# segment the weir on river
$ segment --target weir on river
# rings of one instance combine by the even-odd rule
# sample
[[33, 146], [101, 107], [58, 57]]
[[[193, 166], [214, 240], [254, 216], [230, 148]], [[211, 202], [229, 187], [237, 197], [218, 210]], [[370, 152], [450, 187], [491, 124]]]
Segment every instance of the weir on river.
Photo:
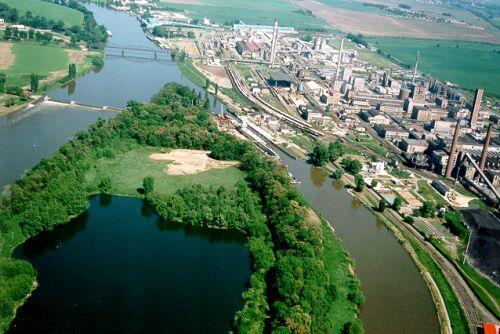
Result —
[[[320, 170], [281, 154], [281, 159], [301, 183], [300, 188], [311, 203], [332, 225], [355, 261], [356, 273], [360, 279], [366, 302], [361, 311], [361, 319], [367, 333], [397, 334], [406, 332], [419, 333], [438, 333], [439, 329], [436, 312], [429, 292], [411, 259], [388, 230], [372, 216], [370, 212], [340, 186], [331, 180]], [[49, 156], [78, 131], [85, 129], [99, 117], [107, 119], [115, 117], [116, 113], [99, 110], [87, 110], [76, 107], [46, 105], [16, 122], [7, 122], [16, 115], [0, 118], [0, 170], [0, 186], [6, 185], [21, 177], [23, 173], [44, 158]], [[129, 100], [145, 102], [169, 81], [185, 84], [203, 94], [203, 90], [187, 80], [171, 60], [153, 61], [140, 61], [119, 57], [106, 57], [104, 67], [98, 71], [90, 73], [76, 80], [76, 84], [57, 89], [48, 94], [52, 99], [60, 101], [74, 101], [78, 104], [94, 106], [107, 106], [120, 109], [125, 108]], [[118, 45], [136, 45], [159, 50], [145, 35], [136, 19], [128, 15], [91, 5], [96, 21], [114, 33], [109, 42]], [[220, 103], [210, 96], [212, 111], [220, 111]], [[75, 281], [75, 290], [79, 285]]]

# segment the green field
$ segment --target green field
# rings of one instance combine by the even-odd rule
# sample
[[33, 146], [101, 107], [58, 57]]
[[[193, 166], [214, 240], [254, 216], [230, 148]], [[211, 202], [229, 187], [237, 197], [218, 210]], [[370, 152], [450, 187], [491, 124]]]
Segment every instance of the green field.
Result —
[[301, 30], [319, 28], [325, 28], [325, 23], [321, 19], [311, 16], [307, 16], [293, 11], [299, 8], [288, 1], [280, 0], [254, 0], [250, 1], [240, 0], [233, 0], [229, 2], [224, 0], [199, 0], [203, 5], [174, 4], [164, 0], [163, 2], [164, 6], [176, 8], [185, 10], [187, 15], [193, 18], [208, 18], [213, 22], [222, 24], [227, 21], [242, 20], [247, 24], [272, 25], [276, 18], [281, 26], [290, 26]]
[[45, 46], [32, 43], [14, 43], [12, 47], [12, 51], [14, 55], [14, 63], [5, 72], [7, 75], [7, 86], [23, 86], [29, 84], [31, 73], [36, 73], [44, 77], [55, 71], [65, 70], [69, 63], [69, 58], [65, 49], [48, 45]]
[[426, 180], [418, 180], [418, 186], [419, 188], [418, 193], [425, 198], [425, 200], [431, 201], [436, 205], [443, 206], [447, 206], [448, 202], [429, 184]]
[[64, 6], [40, 0], [0, 0], [12, 8], [16, 8], [22, 16], [26, 11], [30, 11], [34, 16], [38, 15], [44, 17], [48, 20], [52, 20], [57, 21], [62, 20], [66, 26], [82, 25], [84, 17], [82, 13], [74, 9]]
[[427, 73], [442, 81], [447, 80], [457, 84], [463, 89], [472, 90], [481, 87], [485, 89], [486, 95], [500, 97], [500, 45], [459, 41], [428, 40], [397, 38], [368, 38], [369, 43], [375, 43], [382, 50], [401, 60], [408, 65], [413, 66], [417, 52], [420, 51], [419, 71]]
[[188, 187], [195, 184], [200, 184], [206, 186], [222, 186], [230, 187], [240, 181], [244, 181], [244, 174], [236, 167], [231, 167], [220, 169], [213, 169], [195, 174], [174, 176], [165, 173], [164, 168], [168, 163], [165, 161], [159, 161], [148, 158], [149, 154], [161, 152], [159, 148], [140, 147], [110, 159], [104, 158], [98, 160], [88, 172], [86, 176], [87, 181], [92, 185], [96, 187], [104, 177], [110, 177], [112, 186], [111, 193], [127, 196], [137, 197], [139, 194], [137, 189], [142, 188], [142, 184], [144, 177], [149, 176], [153, 177], [154, 181], [155, 191], [164, 195], [172, 195], [176, 190]]

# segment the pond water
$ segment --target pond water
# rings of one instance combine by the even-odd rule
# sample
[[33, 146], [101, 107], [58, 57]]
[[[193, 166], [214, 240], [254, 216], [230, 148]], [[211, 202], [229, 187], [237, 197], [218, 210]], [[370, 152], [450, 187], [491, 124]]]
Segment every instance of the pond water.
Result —
[[19, 310], [9, 332], [17, 333], [224, 333], [230, 329], [230, 322], [236, 311], [242, 308], [241, 293], [247, 290], [245, 286], [251, 272], [248, 249], [244, 246], [244, 237], [236, 232], [187, 227], [162, 221], [148, 206], [138, 199], [114, 197], [93, 197], [88, 212], [67, 224], [33, 238], [16, 249], [14, 256], [29, 261], [37, 269], [39, 286]]

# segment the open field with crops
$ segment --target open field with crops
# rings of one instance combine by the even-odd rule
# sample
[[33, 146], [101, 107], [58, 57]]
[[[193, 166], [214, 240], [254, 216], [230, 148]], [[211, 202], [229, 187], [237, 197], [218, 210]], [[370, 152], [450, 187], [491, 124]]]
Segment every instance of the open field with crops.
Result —
[[71, 8], [40, 0], [4, 0], [0, 1], [13, 8], [16, 8], [22, 16], [26, 11], [30, 11], [34, 16], [38, 15], [44, 17], [48, 20], [52, 20], [57, 21], [62, 20], [66, 26], [82, 25], [83, 21], [83, 13]]
[[300, 7], [284, 0], [255, 0], [251, 1], [239, 0], [226, 1], [224, 0], [161, 0], [162, 4], [167, 7], [183, 9], [187, 15], [193, 18], [209, 18], [211, 21], [222, 24], [226, 22], [231, 22], [235, 20], [241, 20], [248, 24], [271, 25], [276, 18], [281, 26], [291, 26], [301, 30], [324, 28], [325, 26], [324, 21], [318, 18], [300, 13], [298, 11]]
[[[312, 0], [292, 0], [294, 4], [306, 6], [317, 17], [323, 19], [329, 24], [345, 32], [358, 33], [371, 36], [398, 36], [405, 37], [480, 41], [487, 42], [500, 43], [500, 31], [483, 20], [474, 21], [470, 13], [463, 12], [457, 20], [467, 22], [463, 18], [472, 21], [467, 23], [454, 24], [429, 20], [420, 20], [412, 18], [390, 15], [384, 10], [372, 4], [381, 5], [375, 1], [327, 0], [318, 1]], [[384, 3], [382, 5], [398, 8], [398, 4]], [[433, 17], [441, 16], [436, 14], [428, 14]], [[364, 4], [370, 2], [370, 7]]]
[[420, 51], [419, 70], [443, 81], [447, 80], [457, 84], [460, 88], [471, 90], [480, 87], [484, 88], [488, 96], [500, 96], [500, 45], [478, 43], [459, 41], [448, 41], [395, 38], [369, 38], [369, 43], [376, 43], [379, 48], [409, 65], [413, 65], [417, 51]]

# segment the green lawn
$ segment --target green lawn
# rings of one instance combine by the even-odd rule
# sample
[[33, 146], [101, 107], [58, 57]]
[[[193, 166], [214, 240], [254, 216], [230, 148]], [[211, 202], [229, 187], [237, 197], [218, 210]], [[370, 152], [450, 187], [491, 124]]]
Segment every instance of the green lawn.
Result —
[[367, 38], [370, 43], [376, 43], [379, 48], [401, 60], [408, 65], [413, 66], [417, 52], [420, 51], [419, 71], [429, 74], [442, 81], [448, 80], [457, 84], [464, 89], [473, 90], [479, 87], [484, 88], [487, 95], [500, 97], [500, 55], [497, 53], [500, 49], [499, 45], [459, 41], [428, 40], [418, 39], [394, 38], [377, 38]]
[[205, 186], [222, 186], [230, 187], [239, 181], [244, 180], [244, 174], [236, 167], [230, 167], [222, 169], [214, 169], [199, 173], [190, 175], [186, 175], [174, 176], [166, 174], [164, 170], [168, 162], [155, 160], [148, 158], [149, 154], [161, 152], [161, 149], [150, 147], [140, 147], [119, 155], [114, 158], [105, 158], [99, 159], [89, 171], [86, 176], [87, 180], [92, 187], [96, 187], [104, 177], [110, 177], [112, 186], [110, 193], [127, 196], [138, 196], [138, 188], [142, 188], [142, 184], [144, 177], [149, 176], [153, 177], [155, 190], [165, 195], [173, 194], [176, 190], [188, 187], [194, 184], [201, 184]]
[[448, 204], [446, 200], [425, 180], [418, 180], [418, 186], [419, 188], [418, 193], [423, 196], [426, 200], [431, 201], [436, 205], [445, 206], [449, 205]]
[[40, 0], [0, 0], [4, 3], [13, 8], [17, 8], [22, 16], [27, 11], [31, 11], [34, 16], [38, 15], [44, 17], [48, 20], [52, 20], [57, 21], [62, 20], [66, 26], [82, 25], [84, 16], [83, 13], [71, 8]]
[[223, 0], [199, 0], [200, 5], [168, 3], [168, 0], [163, 2], [165, 6], [172, 7], [185, 10], [190, 17], [195, 18], [201, 18], [206, 17], [214, 22], [222, 24], [227, 21], [242, 20], [247, 24], [272, 25], [276, 18], [281, 26], [290, 26], [299, 29], [305, 29], [324, 28], [325, 24], [323, 20], [312, 16], [307, 16], [293, 11], [299, 8], [290, 2], [282, 0], [254, 0], [250, 1], [242, 0], [233, 0], [229, 1]]
[[67, 52], [61, 48], [48, 45], [45, 46], [32, 43], [14, 43], [12, 47], [12, 51], [14, 54], [14, 64], [4, 72], [7, 74], [7, 86], [23, 86], [29, 84], [31, 73], [36, 73], [44, 77], [54, 71], [65, 70], [69, 63], [69, 58]]

